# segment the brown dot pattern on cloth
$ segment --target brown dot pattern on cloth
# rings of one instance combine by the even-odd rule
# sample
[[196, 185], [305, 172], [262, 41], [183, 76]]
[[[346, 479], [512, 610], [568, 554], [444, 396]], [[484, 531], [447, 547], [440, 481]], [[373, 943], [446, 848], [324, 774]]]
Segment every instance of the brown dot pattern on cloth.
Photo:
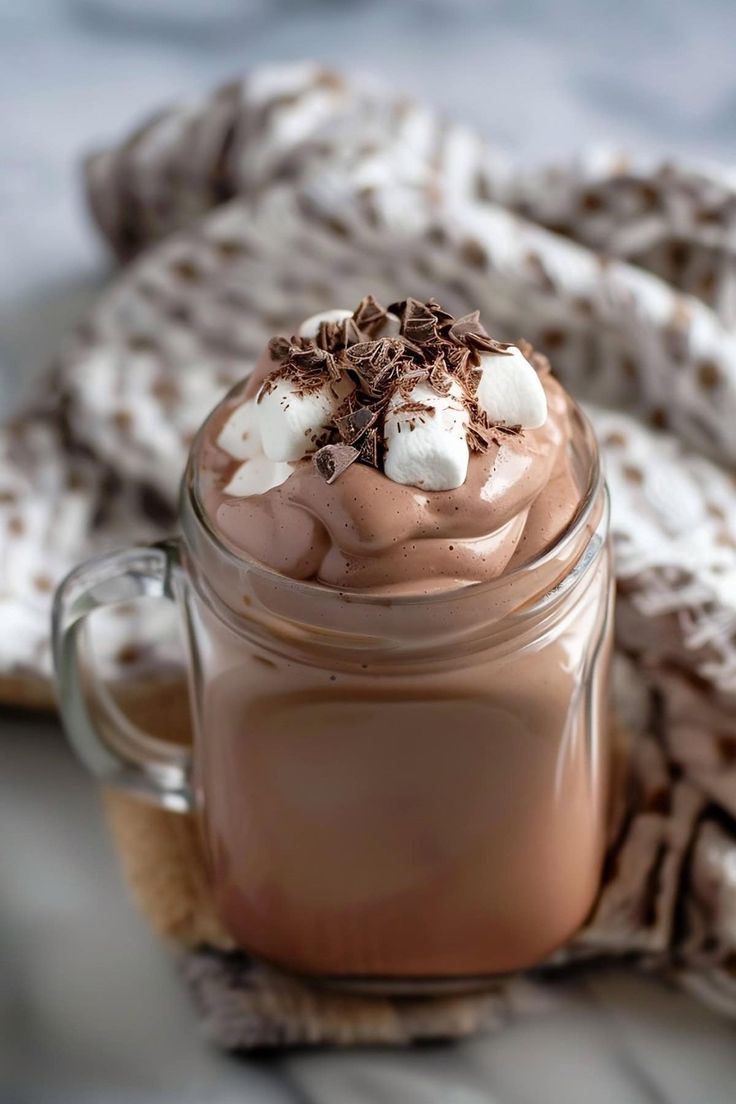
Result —
[[711, 390], [717, 388], [721, 382], [721, 372], [718, 364], [713, 359], [705, 359], [700, 362], [698, 366], [698, 381], [701, 387], [706, 390]]

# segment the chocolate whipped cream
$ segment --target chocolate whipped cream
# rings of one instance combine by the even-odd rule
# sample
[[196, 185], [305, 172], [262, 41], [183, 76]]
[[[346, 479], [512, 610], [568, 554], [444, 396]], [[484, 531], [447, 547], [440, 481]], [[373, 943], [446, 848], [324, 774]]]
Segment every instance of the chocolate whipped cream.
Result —
[[[538, 373], [547, 399], [547, 416], [543, 426], [522, 430], [508, 426], [471, 425], [469, 435], [474, 437], [465, 481], [457, 488], [437, 492], [395, 482], [375, 465], [353, 462], [330, 483], [313, 459], [319, 448], [292, 465], [286, 481], [261, 493], [236, 498], [226, 490], [240, 462], [217, 445], [222, 428], [238, 405], [255, 398], [279, 365], [272, 352], [265, 354], [250, 381], [236, 390], [213, 415], [203, 430], [198, 453], [199, 493], [211, 525], [225, 545], [289, 577], [340, 589], [429, 592], [452, 586], [490, 580], [533, 559], [555, 542], [577, 513], [584, 491], [571, 457], [571, 402], [545, 360], [524, 343], [523, 348]], [[507, 349], [488, 338], [481, 326], [479, 336], [487, 348]], [[471, 370], [481, 359], [471, 348]]]

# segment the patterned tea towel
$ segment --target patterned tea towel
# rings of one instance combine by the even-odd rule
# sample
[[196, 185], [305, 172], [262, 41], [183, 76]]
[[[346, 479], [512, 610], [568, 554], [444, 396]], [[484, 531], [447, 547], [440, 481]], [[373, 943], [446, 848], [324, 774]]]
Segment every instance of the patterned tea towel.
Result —
[[[736, 177], [730, 172], [675, 164], [643, 165], [610, 153], [536, 169], [514, 164], [471, 132], [407, 101], [355, 86], [313, 64], [260, 69], [190, 108], [161, 111], [120, 145], [91, 156], [85, 171], [95, 221], [126, 267], [60, 352], [59, 362], [33, 409], [0, 432], [0, 693], [5, 700], [47, 701], [49, 669], [48, 618], [52, 588], [69, 566], [99, 550], [165, 534], [173, 526], [177, 485], [189, 442], [204, 414], [249, 367], [269, 336], [328, 306], [358, 301], [368, 291], [383, 299], [436, 296], [454, 314], [479, 307], [489, 330], [510, 340], [524, 335], [551, 358], [556, 374], [587, 405], [600, 439], [612, 496], [618, 591], [615, 708], [630, 744], [600, 897], [588, 926], [549, 967], [584, 958], [621, 958], [675, 978], [725, 1013], [736, 1013], [736, 357]], [[211, 914], [195, 836], [187, 822], [115, 796], [113, 818], [134, 885], [156, 927], [188, 949], [183, 963], [214, 1039], [228, 1048], [302, 1042], [397, 1041], [462, 1033], [496, 1021], [527, 1000], [534, 987], [524, 980], [482, 995], [433, 1001], [340, 999], [268, 970], [231, 950]], [[109, 671], [133, 679], [157, 658], [141, 610], [106, 619], [103, 636]]]

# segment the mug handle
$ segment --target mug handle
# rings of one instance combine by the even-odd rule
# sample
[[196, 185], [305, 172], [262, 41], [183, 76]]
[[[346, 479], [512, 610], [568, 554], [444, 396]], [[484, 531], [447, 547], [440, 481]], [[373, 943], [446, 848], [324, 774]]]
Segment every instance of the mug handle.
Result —
[[[183, 812], [193, 809], [190, 750], [149, 735], [127, 718], [83, 660], [86, 620], [93, 611], [144, 597], [176, 600], [174, 581], [180, 570], [179, 541], [171, 540], [117, 551], [91, 559], [71, 572], [61, 583], [55, 595], [52, 622], [52, 639], [57, 695], [62, 721], [69, 741], [90, 772], [105, 784], [122, 789], [168, 810]], [[91, 697], [97, 706], [94, 717], [90, 710]]]

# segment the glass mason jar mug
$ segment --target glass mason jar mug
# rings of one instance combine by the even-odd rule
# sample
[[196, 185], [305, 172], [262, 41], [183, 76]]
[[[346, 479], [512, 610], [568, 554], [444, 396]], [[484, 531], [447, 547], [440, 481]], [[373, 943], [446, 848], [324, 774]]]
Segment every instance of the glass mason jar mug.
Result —
[[[56, 596], [54, 633], [59, 699], [69, 738], [97, 777], [171, 810], [194, 813], [201, 829], [216, 910], [239, 946], [280, 966], [318, 978], [360, 985], [441, 987], [523, 968], [538, 962], [569, 938], [584, 921], [596, 897], [604, 846], [609, 758], [605, 708], [612, 598], [607, 499], [592, 431], [581, 412], [575, 411], [574, 458], [586, 493], [578, 516], [551, 549], [499, 579], [424, 596], [383, 596], [334, 590], [284, 577], [227, 549], [211, 528], [199, 502], [190, 458], [181, 498], [182, 540], [118, 552], [93, 560], [68, 576]], [[168, 597], [180, 606], [188, 650], [193, 746], [187, 750], [153, 738], [110, 710], [103, 725], [89, 703], [89, 676], [81, 648], [85, 618], [93, 609], [137, 595]]]

